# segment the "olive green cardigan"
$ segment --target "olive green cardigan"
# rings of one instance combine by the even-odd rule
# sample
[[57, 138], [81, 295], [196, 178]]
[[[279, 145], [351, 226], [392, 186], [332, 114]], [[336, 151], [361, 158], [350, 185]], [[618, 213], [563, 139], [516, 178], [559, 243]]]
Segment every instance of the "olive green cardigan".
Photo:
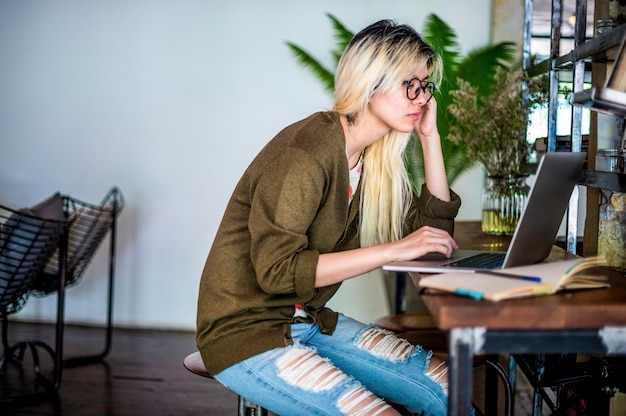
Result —
[[[312, 320], [318, 323], [323, 333], [333, 333], [338, 314], [324, 306], [338, 289], [340, 284], [315, 289], [315, 275], [319, 254], [351, 249], [359, 247], [357, 232], [360, 186], [356, 191], [352, 203], [348, 205], [349, 171], [345, 150], [345, 142], [338, 113], [321, 111], [284, 129], [263, 149], [250, 165], [234, 190], [208, 256], [200, 283], [197, 322], [197, 345], [208, 371], [215, 374], [242, 360], [274, 348], [291, 345], [290, 326], [294, 321], [294, 304], [302, 304]], [[424, 186], [421, 195], [415, 198], [407, 224], [407, 232], [426, 224], [451, 231], [461, 201], [454, 192], [452, 203], [435, 199]]]

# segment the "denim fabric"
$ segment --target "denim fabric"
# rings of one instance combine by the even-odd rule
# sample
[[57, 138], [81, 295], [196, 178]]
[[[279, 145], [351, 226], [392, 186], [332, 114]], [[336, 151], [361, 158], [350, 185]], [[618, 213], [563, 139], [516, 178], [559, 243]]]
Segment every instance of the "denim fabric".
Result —
[[[295, 345], [272, 350], [243, 361], [217, 374], [214, 378], [231, 390], [280, 415], [342, 415], [337, 403], [346, 393], [362, 385], [379, 397], [404, 406], [413, 413], [426, 416], [447, 414], [447, 399], [444, 389], [423, 373], [428, 369], [432, 353], [417, 346], [407, 358], [391, 359], [388, 352], [376, 354], [357, 345], [362, 335], [373, 326], [361, 323], [340, 314], [337, 328], [332, 336], [322, 334], [315, 324], [297, 323], [292, 325], [292, 335]], [[288, 382], [279, 374], [281, 361], [293, 349], [312, 349], [349, 375], [328, 389], [320, 387], [316, 389], [301, 387]]]

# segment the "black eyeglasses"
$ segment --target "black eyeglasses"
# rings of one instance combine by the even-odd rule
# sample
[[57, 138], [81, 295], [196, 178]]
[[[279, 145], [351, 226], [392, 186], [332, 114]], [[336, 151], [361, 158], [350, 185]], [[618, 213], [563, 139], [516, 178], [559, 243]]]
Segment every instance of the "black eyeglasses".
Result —
[[426, 103], [431, 100], [436, 90], [436, 87], [434, 83], [429, 81], [423, 81], [416, 77], [408, 81], [403, 81], [403, 85], [406, 85], [406, 95], [409, 100], [413, 100], [417, 98], [421, 92], [424, 92], [426, 100]]

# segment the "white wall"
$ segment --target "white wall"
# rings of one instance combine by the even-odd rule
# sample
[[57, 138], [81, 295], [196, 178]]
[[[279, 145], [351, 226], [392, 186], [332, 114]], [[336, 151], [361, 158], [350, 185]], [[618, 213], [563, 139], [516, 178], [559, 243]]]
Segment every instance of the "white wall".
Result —
[[[58, 190], [87, 202], [99, 202], [112, 185], [120, 186], [127, 204], [120, 217], [114, 315], [117, 326], [195, 329], [197, 288], [204, 261], [231, 190], [252, 157], [280, 128], [331, 103], [316, 79], [296, 63], [285, 44], [289, 39], [331, 65], [332, 30], [326, 12], [334, 14], [354, 32], [380, 18], [394, 18], [420, 29], [427, 14], [434, 12], [455, 29], [464, 51], [489, 43], [491, 1], [325, 0], [310, 1], [278, 0], [193, 1], [139, 0], [0, 0], [0, 203], [17, 208], [32, 205]], [[103, 321], [106, 281], [106, 250], [101, 250], [82, 281], [67, 292], [66, 321], [97, 324]], [[374, 319], [387, 310], [379, 277], [351, 281], [334, 302], [361, 319]], [[454, 186], [464, 199], [461, 219], [478, 219], [482, 174], [477, 170]], [[30, 300], [19, 318], [48, 320], [54, 317], [55, 297]]]

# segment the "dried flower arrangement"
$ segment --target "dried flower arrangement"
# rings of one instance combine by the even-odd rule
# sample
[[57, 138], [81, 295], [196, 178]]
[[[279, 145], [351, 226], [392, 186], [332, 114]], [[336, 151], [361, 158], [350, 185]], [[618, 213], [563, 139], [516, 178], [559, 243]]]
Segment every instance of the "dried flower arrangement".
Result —
[[[542, 76], [530, 78], [522, 69], [513, 70], [500, 66], [496, 71], [493, 84], [488, 95], [479, 95], [477, 89], [462, 79], [458, 80], [459, 89], [450, 92], [452, 100], [449, 110], [454, 122], [450, 129], [448, 137], [451, 141], [466, 148], [469, 159], [482, 164], [490, 176], [522, 175], [530, 153], [530, 146], [526, 138], [529, 112], [534, 108], [546, 104], [548, 100], [547, 78]], [[527, 103], [524, 105], [522, 90], [526, 84], [528, 88]]]

